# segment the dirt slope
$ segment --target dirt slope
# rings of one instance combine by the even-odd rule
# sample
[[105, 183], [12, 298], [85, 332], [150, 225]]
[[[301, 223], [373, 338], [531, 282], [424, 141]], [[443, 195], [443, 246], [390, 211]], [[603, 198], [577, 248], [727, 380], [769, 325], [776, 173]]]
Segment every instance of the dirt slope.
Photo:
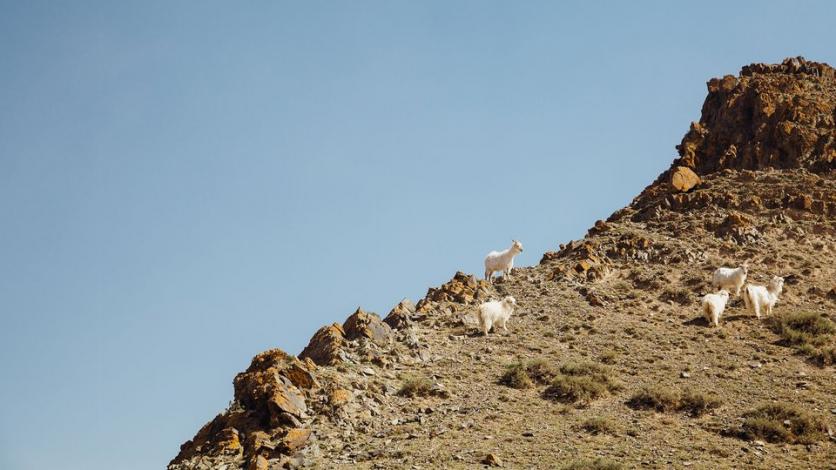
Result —
[[[836, 380], [834, 376], [836, 283], [836, 75], [830, 66], [794, 58], [777, 65], [751, 64], [735, 76], [710, 80], [700, 123], [693, 123], [678, 148], [681, 156], [628, 206], [592, 227], [586, 237], [544, 255], [540, 265], [516, 270], [512, 278], [490, 285], [460, 272], [416, 304], [404, 300], [384, 319], [358, 309], [346, 322], [321, 328], [298, 358], [273, 349], [257, 356], [248, 370], [236, 376], [234, 404], [201, 429], [170, 464], [168, 469], [369, 468], [468, 468], [497, 464], [509, 468], [634, 468], [836, 468]], [[773, 318], [755, 319], [734, 296], [718, 328], [709, 327], [699, 312], [699, 297], [713, 290], [709, 283], [714, 267], [735, 265], [750, 261], [750, 282], [764, 284], [773, 275], [785, 276], [786, 284]], [[482, 336], [475, 331], [473, 312], [480, 301], [505, 295], [514, 295], [519, 303], [507, 333]], [[770, 404], [794, 413], [768, 420], [746, 414]], [[534, 363], [528, 374], [507, 366]]]

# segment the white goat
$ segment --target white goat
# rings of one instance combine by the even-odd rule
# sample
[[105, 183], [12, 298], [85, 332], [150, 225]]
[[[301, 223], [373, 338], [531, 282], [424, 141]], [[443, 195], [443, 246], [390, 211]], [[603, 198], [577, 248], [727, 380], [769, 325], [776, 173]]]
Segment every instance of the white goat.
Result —
[[723, 313], [729, 298], [729, 292], [726, 290], [720, 290], [719, 292], [707, 294], [702, 298], [702, 307], [703, 313], [710, 325], [719, 326], [719, 322], [720, 318]]
[[485, 279], [492, 283], [492, 276], [493, 272], [503, 272], [506, 277], [510, 276], [513, 266], [513, 260], [515, 256], [523, 251], [523, 246], [518, 240], [512, 240], [512, 244], [510, 248], [502, 251], [493, 251], [488, 254], [484, 260], [485, 268]]
[[757, 318], [761, 318], [761, 309], [764, 308], [766, 315], [770, 315], [774, 306], [777, 302], [783, 288], [784, 278], [774, 275], [766, 287], [758, 285], [749, 284], [745, 287], [743, 297], [747, 310], [755, 314]]
[[493, 326], [502, 327], [504, 332], [508, 332], [506, 324], [513, 312], [516, 302], [515, 297], [508, 296], [500, 301], [494, 300], [482, 303], [479, 307], [479, 312], [478, 317], [481, 329], [486, 337]]
[[717, 289], [724, 289], [730, 291], [734, 288], [735, 296], [739, 296], [741, 289], [745, 283], [748, 273], [748, 262], [744, 262], [739, 268], [733, 268], [721, 267], [716, 269], [713, 275], [712, 285]]

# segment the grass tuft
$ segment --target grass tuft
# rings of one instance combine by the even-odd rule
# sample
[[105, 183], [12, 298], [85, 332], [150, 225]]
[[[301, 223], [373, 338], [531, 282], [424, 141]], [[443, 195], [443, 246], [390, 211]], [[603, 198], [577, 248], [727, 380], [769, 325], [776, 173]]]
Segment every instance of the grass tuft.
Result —
[[802, 354], [810, 357], [812, 361], [821, 366], [833, 365], [836, 360], [836, 345], [833, 337], [836, 332], [836, 324], [824, 315], [820, 315], [813, 312], [794, 312], [781, 315], [775, 315], [769, 319], [769, 327], [782, 338], [783, 342], [794, 347]]
[[543, 398], [563, 403], [587, 403], [608, 393], [621, 389], [621, 383], [612, 375], [612, 371], [607, 367], [591, 362], [571, 362], [562, 365], [550, 384], [543, 392]]
[[688, 389], [681, 393], [673, 389], [662, 387], [645, 388], [636, 393], [628, 400], [627, 405], [635, 409], [652, 409], [661, 412], [685, 412], [692, 416], [699, 416], [710, 410], [720, 406], [721, 401], [712, 396]]
[[426, 397], [433, 394], [432, 383], [427, 377], [410, 377], [404, 381], [398, 393], [398, 395], [411, 398], [414, 397]]
[[622, 464], [603, 458], [596, 458], [595, 460], [579, 459], [572, 460], [560, 468], [563, 470], [619, 470], [623, 468]]
[[810, 444], [824, 439], [826, 428], [823, 420], [795, 406], [784, 404], [768, 404], [760, 407], [743, 415], [744, 421], [742, 428], [742, 437], [749, 440], [760, 439], [775, 443]]

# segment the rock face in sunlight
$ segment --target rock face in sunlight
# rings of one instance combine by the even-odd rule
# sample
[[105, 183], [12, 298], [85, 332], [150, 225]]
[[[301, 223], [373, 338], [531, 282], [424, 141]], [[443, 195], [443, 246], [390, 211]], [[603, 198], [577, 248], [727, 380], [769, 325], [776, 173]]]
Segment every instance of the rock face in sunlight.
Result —
[[[692, 467], [828, 468], [836, 454], [836, 376], [833, 372], [836, 348], [836, 73], [831, 66], [792, 57], [779, 64], [745, 65], [739, 75], [710, 79], [700, 121], [691, 124], [670, 167], [628, 205], [591, 227], [583, 239], [565, 242], [544, 254], [538, 266], [517, 268], [509, 279], [499, 278], [493, 285], [461, 271], [416, 302], [404, 299], [383, 319], [359, 308], [345, 320], [319, 329], [298, 357], [274, 349], [261, 353], [233, 381], [234, 399], [228, 408], [204, 426], [170, 463], [168, 469], [387, 468], [545, 468]], [[715, 290], [710, 281], [717, 266], [736, 267], [748, 262], [748, 283], [765, 286], [775, 274], [786, 283], [772, 315], [758, 320], [732, 292], [718, 327], [706, 323], [699, 300]], [[479, 303], [509, 295], [518, 301], [507, 328], [483, 337], [474, 321]]]

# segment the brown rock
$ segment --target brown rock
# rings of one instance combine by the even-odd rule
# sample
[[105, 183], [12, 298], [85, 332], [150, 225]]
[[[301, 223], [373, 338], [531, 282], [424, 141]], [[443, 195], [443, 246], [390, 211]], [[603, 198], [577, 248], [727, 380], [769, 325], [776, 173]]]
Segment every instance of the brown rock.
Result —
[[358, 339], [364, 337], [372, 340], [375, 344], [384, 345], [388, 343], [393, 336], [393, 332], [389, 325], [383, 322], [376, 314], [363, 311], [360, 307], [343, 323], [343, 331], [347, 339]]
[[276, 417], [284, 412], [300, 418], [307, 410], [304, 398], [300, 391], [287, 379], [279, 375], [278, 369], [272, 367], [266, 370], [241, 373], [234, 379], [235, 399], [246, 408], [255, 412], [260, 416], [269, 417]]
[[247, 470], [269, 470], [269, 463], [266, 457], [262, 455], [258, 454], [251, 459], [247, 467]]
[[412, 301], [408, 299], [404, 299], [393, 308], [384, 320], [384, 322], [394, 329], [401, 329], [407, 327], [411, 322], [411, 317], [415, 312], [416, 308]]
[[292, 454], [305, 445], [308, 441], [312, 430], [300, 428], [290, 428], [281, 439], [279, 447], [284, 454]]
[[492, 453], [488, 453], [482, 461], [483, 464], [493, 467], [502, 467], [503, 463], [501, 459], [496, 455]]
[[347, 403], [352, 399], [353, 395], [349, 390], [341, 389], [335, 389], [330, 392], [329, 397], [329, 403], [333, 406], [337, 408], [341, 407]]
[[303, 359], [309, 359], [318, 365], [332, 365], [341, 361], [341, 351], [344, 345], [344, 339], [345, 335], [341, 325], [335, 323], [331, 325], [323, 327], [317, 331], [299, 357]]
[[687, 167], [682, 166], [678, 166], [672, 170], [670, 177], [670, 183], [673, 190], [681, 192], [686, 192], [702, 182], [700, 178], [694, 171]]

